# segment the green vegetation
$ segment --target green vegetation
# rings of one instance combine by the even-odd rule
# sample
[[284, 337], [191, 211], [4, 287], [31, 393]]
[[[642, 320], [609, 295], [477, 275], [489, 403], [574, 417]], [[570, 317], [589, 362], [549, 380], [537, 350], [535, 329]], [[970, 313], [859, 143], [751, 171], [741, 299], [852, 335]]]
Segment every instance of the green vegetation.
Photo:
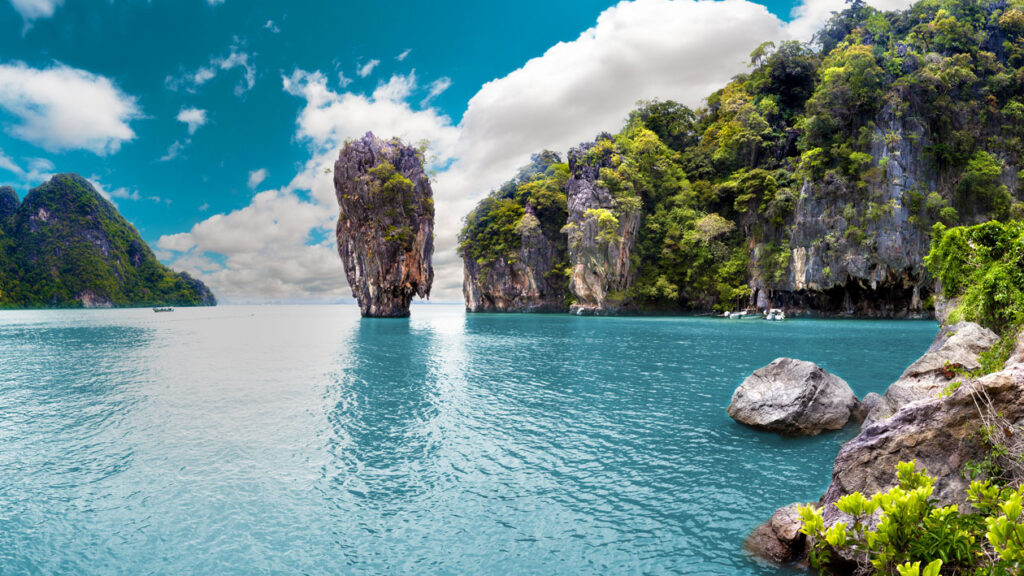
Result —
[[948, 228], [939, 223], [933, 227], [931, 251], [926, 261], [933, 276], [940, 282], [944, 297], [956, 300], [957, 304], [950, 313], [949, 322], [954, 323], [963, 320], [977, 322], [997, 332], [1002, 337], [996, 346], [981, 357], [983, 374], [1000, 369], [1013, 350], [1018, 334], [1024, 326], [1024, 223], [1017, 221], [1003, 223], [992, 221], [977, 226]]
[[83, 305], [83, 296], [97, 303], [117, 306], [198, 305], [213, 303], [213, 297], [202, 283], [183, 273], [175, 273], [161, 264], [133, 227], [84, 179], [74, 175], [57, 175], [45, 184], [31, 191], [17, 210], [0, 229], [0, 307], [77, 307]]
[[[1024, 150], [1024, 0], [921, 0], [905, 11], [881, 12], [854, 0], [808, 43], [764, 43], [751, 54], [750, 69], [707, 98], [706, 106], [696, 111], [671, 101], [640, 101], [619, 134], [599, 137], [580, 162], [599, 167], [599, 182], [615, 198], [604, 223], [638, 212], [642, 217], [633, 264], [638, 277], [626, 297], [644, 307], [671, 309], [728, 308], [743, 304], [752, 286], [787, 289], [797, 213], [803, 202], [811, 202], [802, 217], [824, 219], [832, 233], [799, 245], [823, 254], [863, 254], [877, 249], [879, 236], [907, 223], [927, 235], [935, 223], [951, 226], [1024, 217], [1021, 185]], [[521, 242], [515, 228], [524, 216], [520, 176], [486, 199], [467, 219], [460, 250], [482, 263], [513, 257]], [[561, 201], [565, 195], [545, 166], [523, 169]], [[564, 219], [545, 228], [552, 233], [566, 224]], [[563, 215], [559, 210], [544, 212], [552, 221]], [[602, 239], [613, 240], [612, 232], [601, 227]]]
[[[566, 241], [561, 232], [567, 218], [567, 202], [564, 188], [568, 177], [568, 165], [562, 162], [557, 153], [546, 151], [533, 156], [531, 163], [520, 170], [517, 176], [489, 195], [468, 216], [459, 237], [459, 255], [471, 258], [481, 265], [489, 265], [500, 259], [510, 264], [517, 261], [522, 244], [522, 234], [537, 230], [556, 246], [564, 258]], [[558, 263], [564, 269], [565, 261]]]
[[808, 535], [812, 543], [809, 553], [811, 564], [825, 574], [833, 573], [832, 567], [840, 552], [860, 565], [871, 567], [879, 573], [886, 574], [937, 576], [941, 575], [1012, 576], [1024, 571], [1024, 516], [1022, 510], [1024, 487], [1006, 487], [992, 479], [972, 481], [966, 499], [974, 511], [962, 513], [957, 505], [936, 507], [932, 498], [934, 480], [923, 471], [917, 471], [915, 462], [902, 462], [897, 465], [897, 487], [867, 498], [857, 491], [841, 498], [835, 504], [838, 509], [852, 518], [852, 524], [838, 521], [826, 529], [821, 508], [807, 506], [799, 509], [803, 524], [802, 532]]

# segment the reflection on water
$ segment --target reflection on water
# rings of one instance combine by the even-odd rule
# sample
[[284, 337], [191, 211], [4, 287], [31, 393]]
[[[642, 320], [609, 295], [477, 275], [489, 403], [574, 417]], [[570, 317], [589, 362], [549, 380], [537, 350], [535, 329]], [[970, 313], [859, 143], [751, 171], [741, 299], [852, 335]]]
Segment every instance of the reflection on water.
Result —
[[148, 311], [6, 312], [0, 318], [0, 573], [153, 574], [189, 573], [502, 574], [778, 574], [778, 569], [754, 564], [738, 550], [744, 535], [777, 506], [818, 497], [828, 481], [831, 458], [852, 429], [818, 438], [789, 440], [739, 427], [724, 414], [731, 392], [748, 372], [784, 354], [815, 361], [847, 379], [858, 394], [883, 390], [928, 345], [936, 326], [926, 322], [737, 322], [692, 318], [579, 318], [556, 315], [466, 315], [457, 307], [418, 305], [408, 319], [361, 320], [355, 307], [227, 307], [154, 315]]

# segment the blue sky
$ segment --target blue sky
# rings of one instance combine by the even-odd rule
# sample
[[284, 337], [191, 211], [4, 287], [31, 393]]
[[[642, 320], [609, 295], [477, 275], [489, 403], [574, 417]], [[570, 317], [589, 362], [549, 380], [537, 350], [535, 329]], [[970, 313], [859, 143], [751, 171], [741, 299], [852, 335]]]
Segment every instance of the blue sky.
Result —
[[[542, 2], [304, 2], [273, 0], [0, 0], [0, 183], [12, 184], [22, 195], [54, 172], [76, 172], [93, 180], [139, 230], [165, 263], [201, 275], [225, 301], [334, 300], [349, 295], [331, 236], [335, 211], [329, 177], [323, 174], [344, 139], [371, 129], [380, 135], [430, 139], [441, 168], [434, 186], [438, 209], [435, 299], [458, 300], [462, 269], [453, 249], [460, 216], [537, 150], [550, 148], [561, 151], [604, 130], [615, 130], [637, 98], [675, 98], [693, 106], [745, 66], [745, 57], [760, 41], [806, 37], [843, 0], [804, 0], [802, 4], [666, 0]], [[879, 0], [890, 8], [906, 2]]]

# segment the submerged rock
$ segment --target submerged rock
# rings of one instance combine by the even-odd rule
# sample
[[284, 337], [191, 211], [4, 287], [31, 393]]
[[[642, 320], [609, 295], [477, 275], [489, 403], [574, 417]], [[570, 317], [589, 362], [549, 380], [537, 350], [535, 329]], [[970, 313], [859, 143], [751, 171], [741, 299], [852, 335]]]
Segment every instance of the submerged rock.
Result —
[[569, 153], [570, 177], [566, 185], [568, 204], [568, 221], [567, 226], [569, 259], [572, 270], [570, 289], [576, 301], [569, 310], [576, 314], [613, 314], [629, 307], [628, 294], [636, 275], [631, 259], [642, 217], [640, 209], [627, 210], [617, 202], [610, 192], [599, 183], [600, 169], [613, 167], [614, 146], [609, 135], [602, 135], [597, 141], [571, 149]]
[[340, 209], [337, 231], [338, 250], [344, 264], [348, 281], [364, 317], [400, 317], [409, 315], [409, 306], [414, 296], [429, 297], [433, 277], [432, 259], [434, 206], [429, 179], [424, 171], [422, 156], [418, 150], [396, 139], [384, 141], [368, 132], [364, 137], [348, 144], [342, 149], [334, 168], [334, 184]]
[[860, 403], [847, 383], [840, 378], [827, 372], [813, 363], [789, 358], [779, 358], [768, 365], [753, 372], [734, 393], [727, 412], [733, 419], [755, 428], [793, 436], [816, 435], [824, 431], [841, 429], [856, 413]]
[[793, 562], [801, 559], [805, 555], [806, 537], [801, 531], [802, 523], [797, 508], [803, 504], [795, 503], [776, 510], [768, 521], [754, 529], [748, 537], [745, 543], [746, 550], [757, 556], [781, 564]]
[[889, 386], [881, 400], [870, 412], [864, 422], [864, 428], [894, 414], [902, 407], [917, 400], [934, 397], [952, 384], [963, 381], [962, 372], [975, 370], [980, 367], [979, 355], [990, 348], [998, 341], [998, 336], [993, 332], [973, 322], [961, 322], [955, 325], [943, 327], [925, 354], [904, 371], [899, 380]]

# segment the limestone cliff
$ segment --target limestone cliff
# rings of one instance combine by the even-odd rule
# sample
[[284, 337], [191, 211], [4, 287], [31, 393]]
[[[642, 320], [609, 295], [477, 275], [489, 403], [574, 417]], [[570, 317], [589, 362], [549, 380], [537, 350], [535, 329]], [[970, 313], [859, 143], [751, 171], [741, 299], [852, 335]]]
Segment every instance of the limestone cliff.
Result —
[[566, 201], [564, 188], [569, 169], [555, 152], [543, 152], [533, 156], [531, 163], [520, 170], [517, 176], [489, 195], [466, 217], [466, 224], [460, 234], [459, 252], [464, 262], [463, 291], [468, 312], [553, 312], [566, 310], [567, 283], [564, 270], [567, 262], [566, 239], [561, 231], [566, 219]]
[[364, 317], [400, 317], [409, 315], [409, 306], [414, 296], [428, 297], [433, 279], [432, 259], [434, 206], [430, 181], [424, 170], [422, 152], [396, 139], [382, 140], [368, 132], [365, 136], [346, 145], [341, 151], [334, 167], [334, 183], [340, 210], [337, 228], [338, 251], [344, 264], [348, 281]]
[[575, 300], [570, 311], [576, 314], [612, 314], [628, 309], [631, 305], [629, 292], [636, 275], [631, 259], [642, 217], [640, 209], [625, 209], [600, 180], [601, 168], [613, 168], [614, 147], [601, 144], [610, 143], [610, 136], [602, 135], [593, 143], [584, 144], [569, 151], [570, 177], [566, 184], [568, 203], [568, 222], [565, 228], [568, 238], [569, 261], [572, 269], [570, 289]]

